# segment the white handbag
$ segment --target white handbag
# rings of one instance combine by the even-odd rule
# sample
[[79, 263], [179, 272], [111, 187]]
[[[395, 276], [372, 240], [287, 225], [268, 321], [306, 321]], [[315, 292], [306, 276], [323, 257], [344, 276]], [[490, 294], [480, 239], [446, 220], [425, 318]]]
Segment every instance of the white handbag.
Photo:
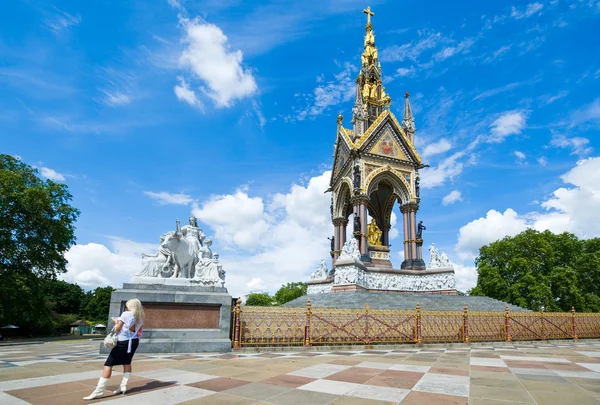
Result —
[[117, 344], [117, 336], [115, 327], [114, 326], [110, 333], [106, 336], [103, 343], [105, 347], [109, 349], [113, 349]]

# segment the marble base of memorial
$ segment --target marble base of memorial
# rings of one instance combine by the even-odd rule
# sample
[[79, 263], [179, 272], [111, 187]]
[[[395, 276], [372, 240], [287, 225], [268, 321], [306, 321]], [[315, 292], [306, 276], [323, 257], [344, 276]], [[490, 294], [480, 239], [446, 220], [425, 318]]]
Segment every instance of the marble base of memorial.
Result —
[[430, 269], [422, 271], [369, 268], [364, 263], [348, 258], [337, 260], [334, 274], [322, 280], [313, 280], [308, 282], [307, 294], [332, 293], [350, 291], [388, 291], [456, 295], [456, 285], [454, 269], [450, 267]]
[[[133, 283], [124, 283], [123, 288], [112, 292], [109, 315], [109, 325], [113, 324], [110, 318], [120, 316], [128, 299], [137, 298], [143, 303], [146, 317], [141, 340], [138, 350], [139, 353], [187, 353], [210, 352], [231, 352], [231, 342], [230, 338], [232, 298], [224, 287], [202, 286], [190, 279], [177, 279], [155, 278], [147, 281], [148, 277], [133, 277]], [[101, 343], [100, 353], [108, 353], [107, 349]]]

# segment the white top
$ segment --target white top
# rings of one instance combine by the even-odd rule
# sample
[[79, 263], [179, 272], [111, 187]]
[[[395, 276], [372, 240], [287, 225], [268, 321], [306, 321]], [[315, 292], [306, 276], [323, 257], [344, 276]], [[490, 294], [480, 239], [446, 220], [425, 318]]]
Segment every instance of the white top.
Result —
[[125, 311], [117, 319], [123, 322], [124, 324], [117, 335], [117, 341], [126, 341], [132, 339], [137, 339], [138, 331], [142, 328], [143, 323], [134, 327], [135, 331], [133, 332], [128, 329], [135, 325], [135, 319], [133, 313], [130, 311]]

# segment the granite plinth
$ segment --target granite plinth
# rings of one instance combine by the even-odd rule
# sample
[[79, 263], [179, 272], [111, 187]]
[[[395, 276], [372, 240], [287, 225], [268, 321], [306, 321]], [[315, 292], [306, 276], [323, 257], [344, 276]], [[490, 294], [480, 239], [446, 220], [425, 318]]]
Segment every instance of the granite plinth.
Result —
[[[122, 289], [112, 292], [109, 314], [109, 325], [113, 324], [111, 318], [117, 317], [123, 312], [126, 301], [132, 298], [138, 298], [145, 307], [146, 318], [142, 337], [137, 351], [141, 353], [187, 353], [210, 352], [231, 352], [231, 312], [232, 298], [224, 287], [206, 287], [183, 283], [178, 284], [146, 283], [135, 282], [124, 284]], [[101, 344], [100, 352], [107, 354], [108, 350]], [[134, 281], [141, 281], [138, 277]]]

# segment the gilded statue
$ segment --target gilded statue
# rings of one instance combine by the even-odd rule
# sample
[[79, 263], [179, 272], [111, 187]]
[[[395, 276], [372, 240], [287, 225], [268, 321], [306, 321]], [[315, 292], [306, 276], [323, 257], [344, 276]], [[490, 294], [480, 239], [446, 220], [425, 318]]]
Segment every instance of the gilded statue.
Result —
[[369, 245], [374, 246], [380, 246], [382, 245], [381, 240], [382, 232], [378, 227], [374, 219], [373, 218], [371, 222], [368, 226], [368, 241]]

